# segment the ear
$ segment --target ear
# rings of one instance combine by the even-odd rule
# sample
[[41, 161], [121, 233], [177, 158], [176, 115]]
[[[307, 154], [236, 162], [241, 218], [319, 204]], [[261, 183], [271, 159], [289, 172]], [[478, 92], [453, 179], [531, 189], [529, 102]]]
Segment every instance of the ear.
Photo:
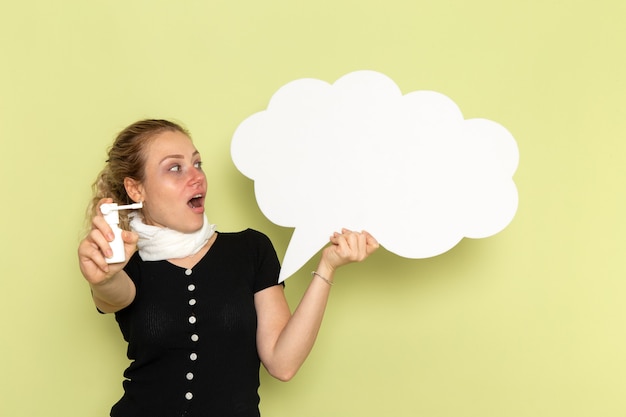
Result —
[[142, 183], [138, 181], [127, 176], [124, 180], [124, 186], [127, 193], [130, 198], [135, 202], [140, 202], [144, 201], [143, 194], [143, 188]]

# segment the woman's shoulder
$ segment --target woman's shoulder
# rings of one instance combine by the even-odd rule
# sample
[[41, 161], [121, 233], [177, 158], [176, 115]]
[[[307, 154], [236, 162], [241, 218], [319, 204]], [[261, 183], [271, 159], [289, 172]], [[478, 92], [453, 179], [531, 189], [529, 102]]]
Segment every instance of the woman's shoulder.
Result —
[[220, 239], [235, 242], [248, 242], [267, 243], [271, 243], [270, 239], [266, 234], [255, 229], [250, 228], [246, 228], [246, 229], [239, 231], [224, 232], [218, 231], [218, 239]]

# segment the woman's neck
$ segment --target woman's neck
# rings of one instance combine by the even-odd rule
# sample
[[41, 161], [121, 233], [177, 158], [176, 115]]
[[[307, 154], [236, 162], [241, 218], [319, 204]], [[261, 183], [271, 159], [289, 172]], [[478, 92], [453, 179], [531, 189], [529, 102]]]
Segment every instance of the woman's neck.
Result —
[[219, 233], [215, 232], [203, 247], [200, 251], [193, 255], [188, 256], [183, 258], [169, 259], [167, 261], [176, 266], [183, 268], [191, 269], [204, 257], [211, 247], [216, 239]]

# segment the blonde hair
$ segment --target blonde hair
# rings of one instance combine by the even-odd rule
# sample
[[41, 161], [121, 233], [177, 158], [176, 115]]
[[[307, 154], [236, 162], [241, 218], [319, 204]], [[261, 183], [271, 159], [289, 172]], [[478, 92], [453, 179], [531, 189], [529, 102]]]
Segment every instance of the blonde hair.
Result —
[[[105, 166], [99, 174], [92, 186], [93, 195], [87, 210], [88, 222], [95, 216], [99, 201], [104, 198], [112, 198], [114, 202], [121, 205], [133, 203], [126, 191], [123, 180], [127, 177], [142, 183], [145, 178], [146, 148], [158, 134], [167, 131], [181, 132], [188, 136], [188, 131], [178, 124], [167, 120], [157, 119], [147, 119], [133, 123], [118, 134], [114, 142], [108, 151], [108, 158]], [[120, 210], [120, 228], [129, 230], [127, 213]]]

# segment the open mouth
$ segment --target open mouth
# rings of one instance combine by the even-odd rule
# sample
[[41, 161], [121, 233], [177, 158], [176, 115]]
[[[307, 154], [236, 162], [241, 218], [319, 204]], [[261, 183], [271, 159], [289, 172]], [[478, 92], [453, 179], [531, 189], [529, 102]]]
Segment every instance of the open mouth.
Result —
[[204, 199], [203, 195], [199, 194], [194, 196], [187, 203], [190, 208], [199, 208], [203, 206]]

